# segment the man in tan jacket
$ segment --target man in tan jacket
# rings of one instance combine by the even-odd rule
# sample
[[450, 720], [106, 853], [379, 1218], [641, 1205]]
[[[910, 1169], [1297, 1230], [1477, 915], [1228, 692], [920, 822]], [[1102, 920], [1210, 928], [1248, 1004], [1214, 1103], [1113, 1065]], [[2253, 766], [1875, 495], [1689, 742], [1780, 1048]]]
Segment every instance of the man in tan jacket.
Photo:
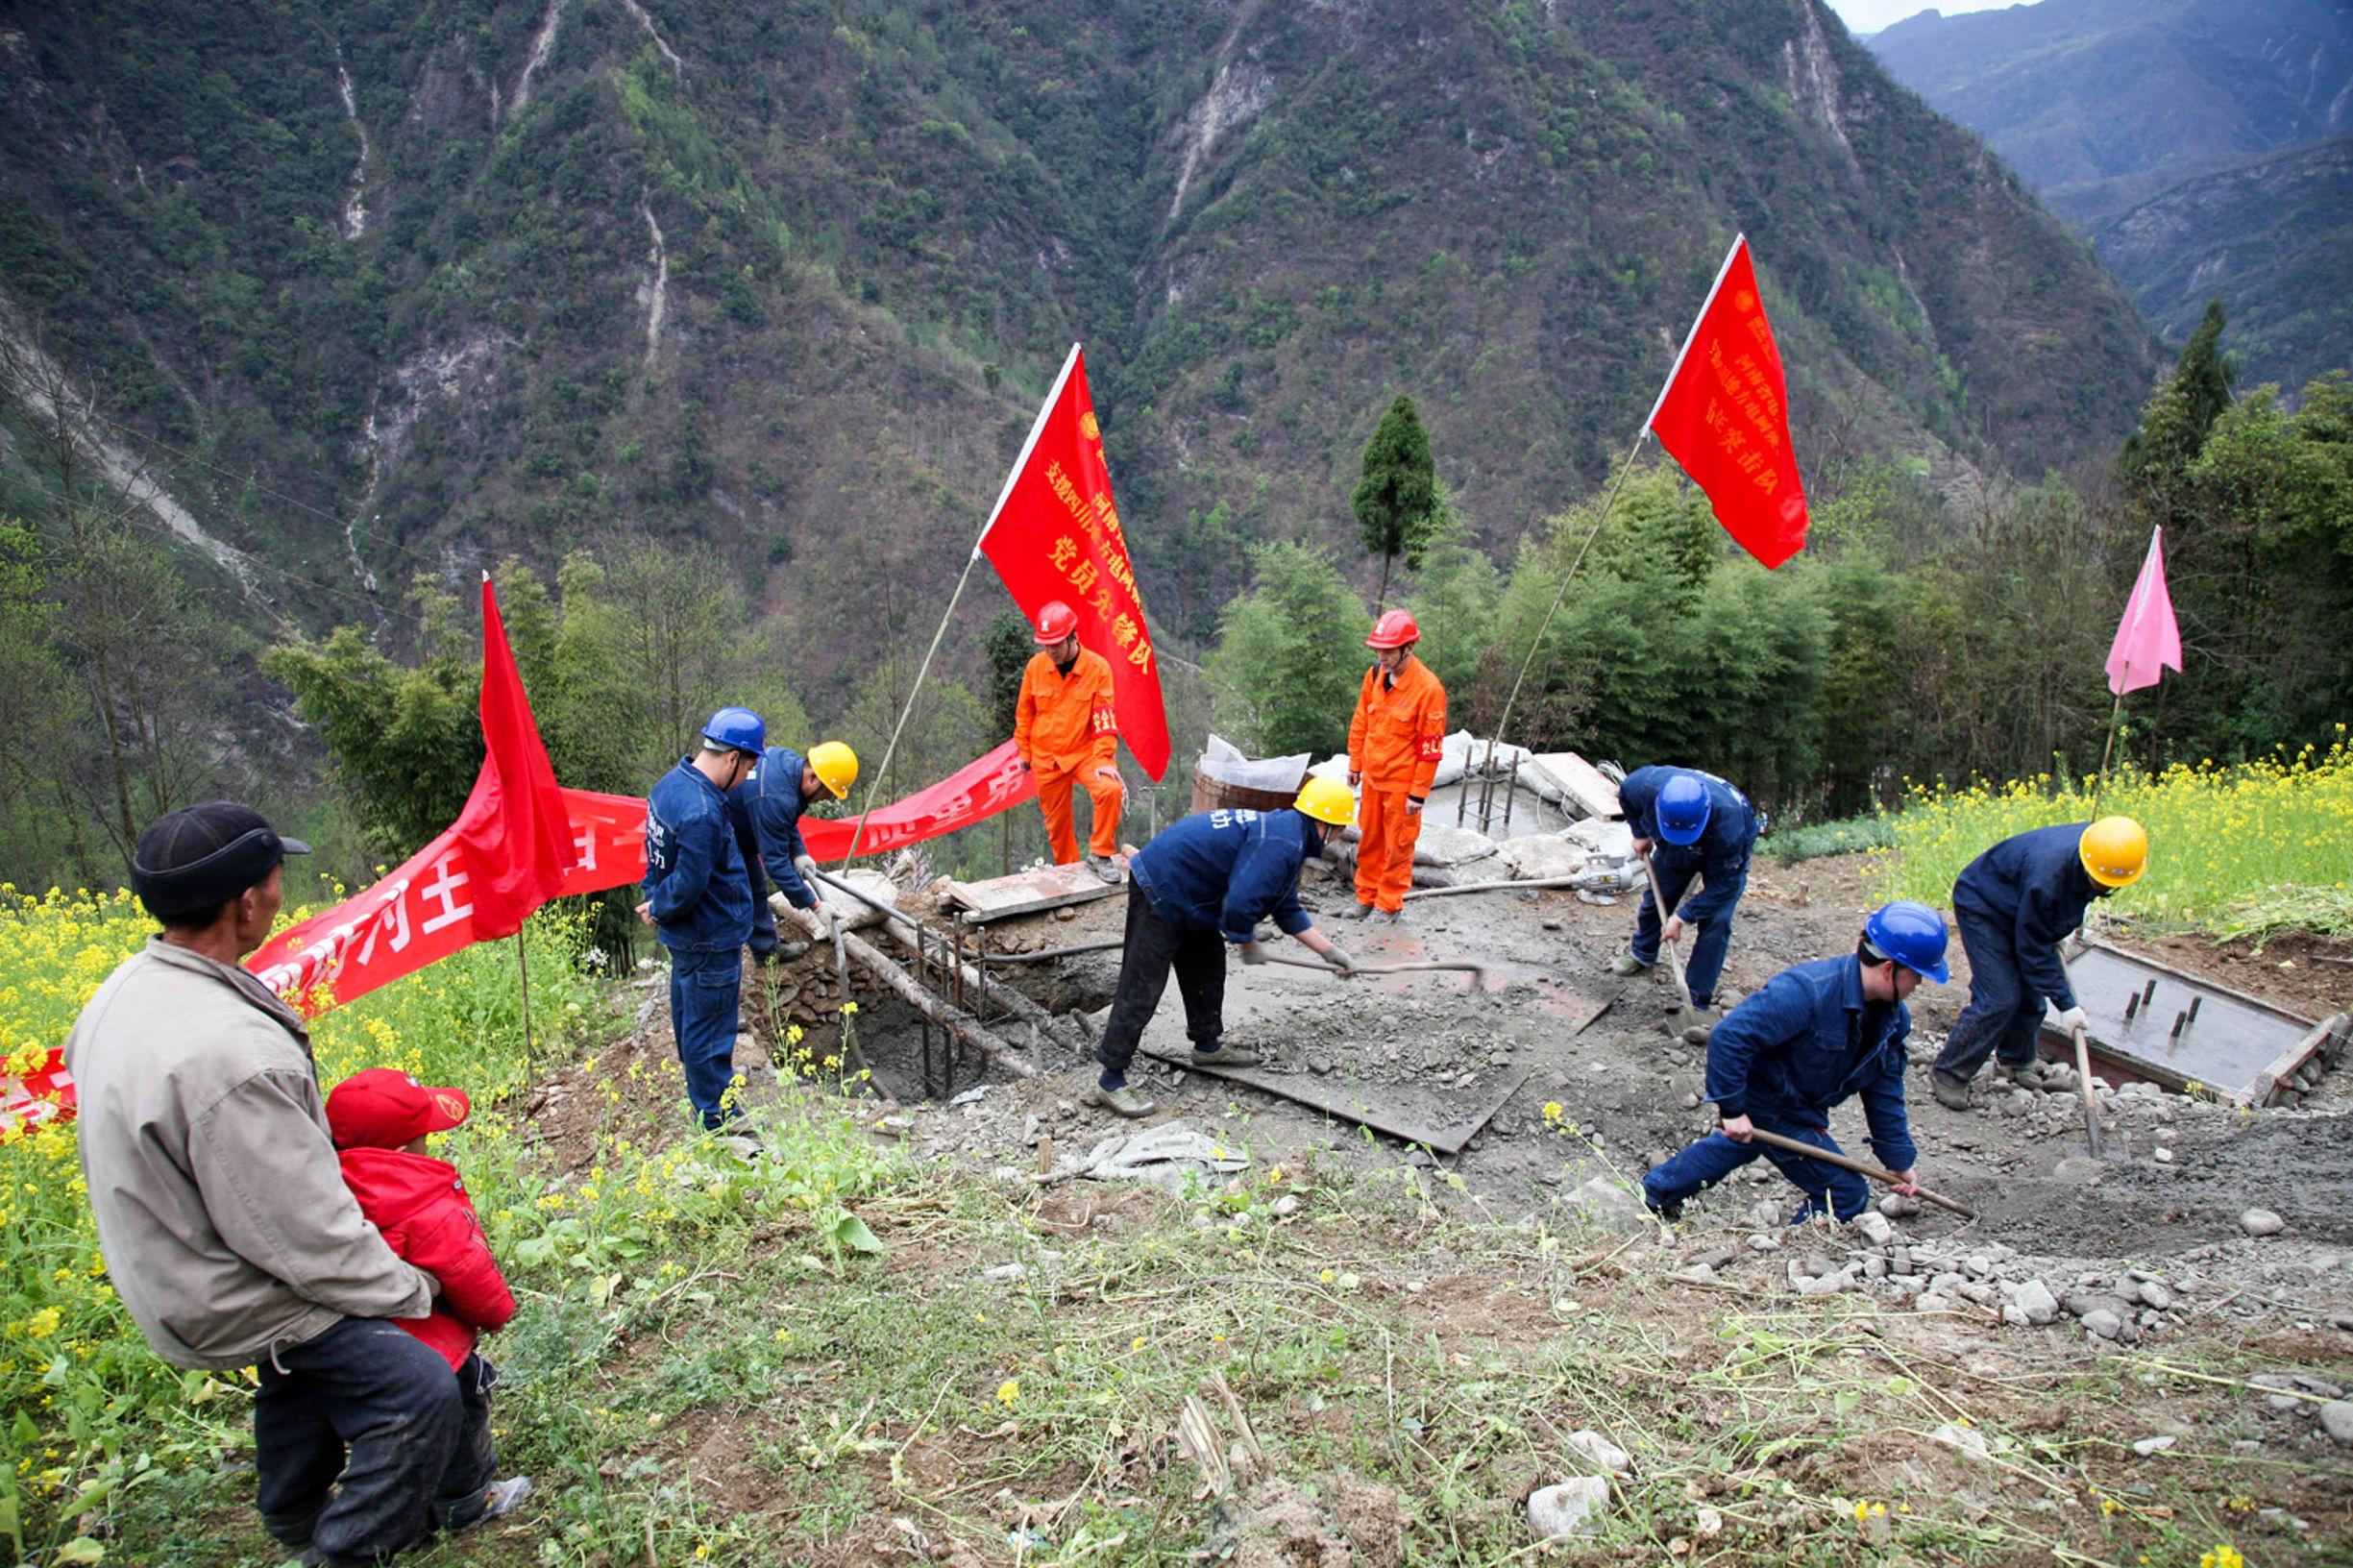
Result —
[[237, 962], [262, 943], [282, 904], [282, 858], [309, 846], [281, 837], [250, 807], [213, 800], [164, 815], [142, 833], [133, 862], [135, 890], [164, 929], [110, 974], [79, 1017], [64, 1049], [79, 1092], [79, 1154], [111, 1283], [156, 1353], [179, 1367], [222, 1369], [260, 1365], [255, 1414], [259, 1509], [271, 1533], [312, 1564], [367, 1563], [415, 1543], [433, 1526], [455, 1531], [515, 1506], [528, 1482], [491, 1482], [486, 1433], [469, 1433], [459, 1387], [446, 1361], [389, 1319], [424, 1317], [438, 1288], [431, 1276], [399, 1260], [362, 1215], [340, 1172], [303, 1021]]

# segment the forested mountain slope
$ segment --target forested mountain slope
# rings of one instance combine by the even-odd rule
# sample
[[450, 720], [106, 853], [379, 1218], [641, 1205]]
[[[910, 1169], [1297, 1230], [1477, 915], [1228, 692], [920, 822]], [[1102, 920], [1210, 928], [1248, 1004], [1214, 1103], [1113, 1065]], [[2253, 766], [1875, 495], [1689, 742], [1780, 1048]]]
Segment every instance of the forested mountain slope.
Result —
[[0, 6], [0, 278], [8, 329], [110, 397], [123, 450], [170, 463], [169, 491], [203, 529], [254, 558], [240, 614], [307, 627], [388, 617], [407, 577], [639, 535], [710, 541], [791, 631], [795, 678], [821, 717], [882, 647], [916, 636], [951, 581], [1061, 354], [1083, 338], [1152, 609], [1181, 642], [1207, 632], [1259, 536], [1343, 539], [1356, 453], [1393, 391], [1416, 396], [1459, 504], [1491, 548], [1588, 489], [1634, 432], [1729, 237], [1749, 232], [1783, 339], [1802, 445], [1945, 453], [2025, 471], [2113, 443], [2149, 387], [2151, 352], [2122, 294], [1978, 145], [1895, 87], [1819, 0], [1635, 0], [1612, 6], [1176, 0], [804, 1], [747, 8], [660, 0], [90, 1]]

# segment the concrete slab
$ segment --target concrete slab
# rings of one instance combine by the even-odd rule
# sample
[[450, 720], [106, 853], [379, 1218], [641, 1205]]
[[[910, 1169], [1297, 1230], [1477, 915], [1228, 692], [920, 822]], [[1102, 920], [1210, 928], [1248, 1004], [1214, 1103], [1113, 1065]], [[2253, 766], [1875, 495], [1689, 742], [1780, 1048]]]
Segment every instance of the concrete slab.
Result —
[[[2253, 1106], [2268, 1105], [2279, 1083], [2326, 1040], [2327, 1030], [2259, 998], [2204, 981], [2147, 958], [2093, 943], [2071, 942], [2063, 949], [2073, 987], [2088, 1017], [2091, 1053], [2112, 1080], [2143, 1080], [2181, 1092], [2194, 1083], [2225, 1098]], [[2055, 1029], [2052, 1013], [2046, 1017], [2041, 1042], [2044, 1053], [2056, 1060], [2071, 1060], [2072, 1044]]]
[[1581, 756], [1572, 752], [1534, 754], [1528, 766], [1542, 772], [1588, 817], [1614, 818], [1622, 816], [1616, 784]]
[[1036, 868], [1007, 876], [968, 883], [951, 881], [945, 898], [968, 911], [973, 919], [984, 923], [1015, 916], [1033, 914], [1125, 894], [1126, 884], [1106, 884], [1083, 863], [1069, 866]]

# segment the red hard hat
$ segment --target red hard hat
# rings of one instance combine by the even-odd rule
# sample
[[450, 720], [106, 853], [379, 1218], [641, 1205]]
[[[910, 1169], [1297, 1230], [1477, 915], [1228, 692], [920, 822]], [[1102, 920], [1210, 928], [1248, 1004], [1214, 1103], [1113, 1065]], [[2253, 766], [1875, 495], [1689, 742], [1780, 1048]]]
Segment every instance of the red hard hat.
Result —
[[1034, 642], [1041, 647], [1053, 647], [1077, 630], [1077, 616], [1066, 603], [1058, 600], [1047, 602], [1038, 611]]
[[1413, 644], [1419, 640], [1418, 625], [1410, 612], [1399, 609], [1387, 611], [1380, 617], [1365, 641], [1367, 646], [1379, 649], [1391, 649]]

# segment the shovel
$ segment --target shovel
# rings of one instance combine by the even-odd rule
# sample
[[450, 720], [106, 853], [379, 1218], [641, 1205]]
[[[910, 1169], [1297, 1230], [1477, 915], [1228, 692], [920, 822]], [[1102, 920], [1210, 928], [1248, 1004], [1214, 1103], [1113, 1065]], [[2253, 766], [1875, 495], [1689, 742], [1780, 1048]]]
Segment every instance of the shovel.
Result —
[[[2095, 1159], [2103, 1160], [2110, 1158], [2103, 1149], [2099, 1128], [2099, 1117], [2096, 1092], [2093, 1085], [2087, 1030], [2076, 1026], [2071, 1032], [2075, 1066], [2084, 1105], [2084, 1117], [2090, 1155]], [[2062, 956], [2061, 967], [2072, 989], [2072, 978]]]
[[1262, 960], [1267, 963], [1329, 973], [1363, 976], [1433, 971], [1458, 971], [1471, 975], [1471, 989], [1475, 993], [1485, 990], [1485, 971], [1483, 966], [1465, 961], [1440, 961], [1411, 962], [1387, 965], [1360, 965], [1346, 972], [1318, 959], [1310, 960], [1293, 958], [1268, 953]]
[[[1697, 1012], [1684, 975], [1679, 943], [1668, 943], [1669, 966], [1685, 1011]], [[1663, 890], [1649, 853], [1645, 852], [1641, 858], [1650, 885], [1654, 906], [1662, 926], [1672, 913], [1663, 894]]]

